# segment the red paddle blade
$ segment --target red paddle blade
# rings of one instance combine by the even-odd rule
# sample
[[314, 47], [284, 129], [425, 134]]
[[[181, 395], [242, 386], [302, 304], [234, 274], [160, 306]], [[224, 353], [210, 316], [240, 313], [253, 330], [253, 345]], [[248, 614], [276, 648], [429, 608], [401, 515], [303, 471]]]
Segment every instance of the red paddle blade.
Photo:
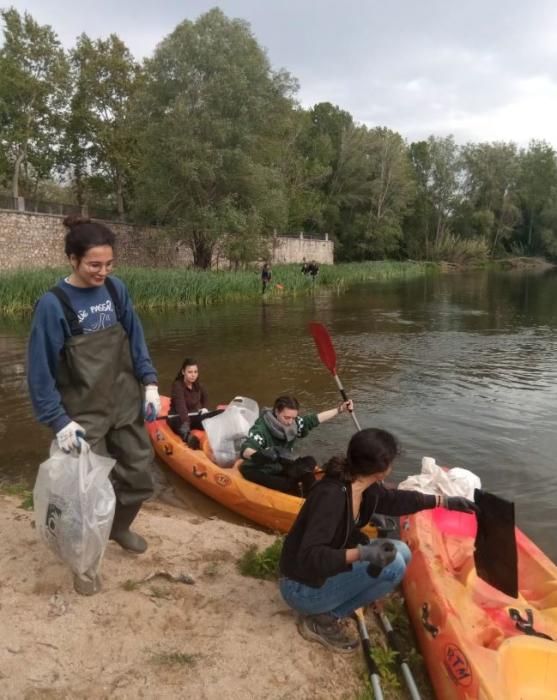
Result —
[[310, 322], [309, 328], [316, 344], [319, 355], [323, 363], [332, 374], [336, 374], [336, 355], [329, 333], [324, 325], [316, 322]]

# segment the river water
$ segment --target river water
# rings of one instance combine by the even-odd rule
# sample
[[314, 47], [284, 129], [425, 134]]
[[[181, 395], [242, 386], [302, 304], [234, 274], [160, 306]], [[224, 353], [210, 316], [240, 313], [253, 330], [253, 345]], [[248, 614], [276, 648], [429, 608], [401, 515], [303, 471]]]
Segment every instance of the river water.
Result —
[[[419, 472], [422, 455], [435, 457], [438, 463], [469, 468], [480, 476], [484, 488], [516, 501], [518, 524], [557, 562], [557, 542], [553, 530], [557, 522], [557, 439], [554, 434], [557, 404], [557, 273], [472, 272], [358, 286], [340, 295], [330, 291], [317, 291], [313, 297], [276, 299], [175, 312], [142, 314], [148, 343], [160, 376], [161, 391], [168, 388], [185, 355], [197, 358], [212, 403], [225, 402], [236, 395], [252, 397], [265, 407], [280, 393], [295, 393], [306, 410], [330, 408], [339, 402], [336, 385], [319, 360], [306, 324], [315, 319], [327, 325], [336, 349], [339, 374], [355, 404], [360, 424], [390, 429], [401, 440], [403, 452], [395, 468], [395, 478]], [[28, 320], [0, 320], [0, 480], [32, 482], [37, 466], [47, 454], [50, 434], [34, 422], [25, 389], [24, 357]], [[300, 446], [319, 460], [344, 449], [354, 427], [344, 414], [314, 431]], [[200, 509], [199, 498], [184, 485], [191, 503]]]

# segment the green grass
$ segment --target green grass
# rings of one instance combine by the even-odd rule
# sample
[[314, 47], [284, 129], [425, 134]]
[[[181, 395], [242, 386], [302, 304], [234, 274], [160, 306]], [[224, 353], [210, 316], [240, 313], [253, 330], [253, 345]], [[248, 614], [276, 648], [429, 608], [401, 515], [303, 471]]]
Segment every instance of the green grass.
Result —
[[[395, 631], [398, 642], [410, 667], [421, 696], [423, 700], [434, 700], [435, 696], [432, 689], [424, 662], [417, 649], [417, 642], [402, 597], [396, 593], [384, 600], [384, 611]], [[406, 687], [396, 660], [396, 655], [387, 644], [386, 638], [378, 623], [373, 624], [374, 618], [370, 610], [366, 613], [373, 657], [380, 671], [382, 686], [386, 700], [397, 700], [406, 696]], [[363, 677], [363, 689], [355, 700], [372, 700], [374, 696], [366, 673]]]
[[21, 502], [19, 507], [25, 510], [33, 510], [33, 493], [26, 484], [20, 483], [8, 484], [0, 483], [0, 493], [8, 495], [21, 497]]
[[237, 562], [238, 570], [242, 575], [265, 580], [276, 580], [279, 576], [279, 568], [278, 568], [283, 542], [283, 538], [278, 538], [275, 542], [261, 552], [260, 553], [255, 545], [249, 547]]
[[[152, 269], [122, 267], [115, 272], [127, 285], [135, 307], [141, 309], [179, 308], [188, 306], [218, 304], [228, 301], [261, 297], [261, 287], [259, 269], [248, 271], [206, 271], [188, 268]], [[285, 296], [308, 295], [321, 288], [332, 288], [341, 291], [355, 284], [372, 281], [417, 277], [436, 267], [426, 263], [382, 261], [379, 262], [349, 263], [333, 265], [322, 265], [319, 274], [314, 283], [300, 272], [300, 264], [278, 265], [273, 268], [273, 280], [265, 296], [270, 299], [278, 299]], [[0, 306], [3, 315], [16, 315], [30, 312], [38, 298], [61, 278], [68, 274], [68, 269], [19, 270], [0, 273]]]

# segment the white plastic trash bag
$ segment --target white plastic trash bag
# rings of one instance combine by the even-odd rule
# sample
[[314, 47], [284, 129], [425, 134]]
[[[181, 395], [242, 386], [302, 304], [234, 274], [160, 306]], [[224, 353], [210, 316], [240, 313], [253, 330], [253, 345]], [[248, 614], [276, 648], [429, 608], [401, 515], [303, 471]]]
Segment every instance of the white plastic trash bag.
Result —
[[410, 476], [398, 485], [398, 489], [409, 490], [414, 490], [433, 495], [461, 496], [470, 500], [474, 500], [474, 489], [481, 489], [481, 482], [479, 477], [471, 471], [461, 468], [444, 469], [436, 464], [435, 458], [423, 457], [422, 462], [421, 474]]
[[41, 538], [75, 574], [97, 573], [108, 540], [114, 515], [116, 500], [113, 488], [108, 476], [115, 463], [114, 459], [96, 455], [83, 440], [80, 455], [67, 454], [60, 450], [55, 441], [51, 444], [50, 458], [40, 465], [33, 493], [36, 528]]
[[230, 402], [225, 410], [220, 414], [202, 421], [203, 427], [207, 435], [215, 461], [220, 466], [226, 467], [231, 466], [238, 459], [241, 445], [247, 436], [249, 430], [255, 422], [259, 415], [259, 408], [256, 401], [245, 397], [237, 396]]

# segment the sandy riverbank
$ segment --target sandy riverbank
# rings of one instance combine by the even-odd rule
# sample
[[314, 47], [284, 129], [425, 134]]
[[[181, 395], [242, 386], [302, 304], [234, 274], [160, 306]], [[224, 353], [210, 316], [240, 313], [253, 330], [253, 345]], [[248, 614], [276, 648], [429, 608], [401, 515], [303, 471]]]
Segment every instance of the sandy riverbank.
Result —
[[[73, 592], [71, 575], [38, 540], [33, 525], [33, 513], [20, 509], [20, 498], [0, 494], [0, 697], [49, 700], [154, 698], [243, 699], [363, 698], [363, 665], [360, 656], [343, 657], [302, 639], [296, 631], [294, 618], [281, 599], [275, 583], [243, 577], [237, 571], [236, 562], [249, 545], [268, 546], [275, 537], [249, 527], [205, 517], [157, 501], [147, 504], [138, 517], [137, 529], [149, 539], [150, 547], [146, 555], [132, 556], [110, 542], [103, 565], [103, 592], [87, 599]], [[160, 576], [136, 585], [142, 578], [159, 571], [193, 576], [194, 585], [172, 582]]]

